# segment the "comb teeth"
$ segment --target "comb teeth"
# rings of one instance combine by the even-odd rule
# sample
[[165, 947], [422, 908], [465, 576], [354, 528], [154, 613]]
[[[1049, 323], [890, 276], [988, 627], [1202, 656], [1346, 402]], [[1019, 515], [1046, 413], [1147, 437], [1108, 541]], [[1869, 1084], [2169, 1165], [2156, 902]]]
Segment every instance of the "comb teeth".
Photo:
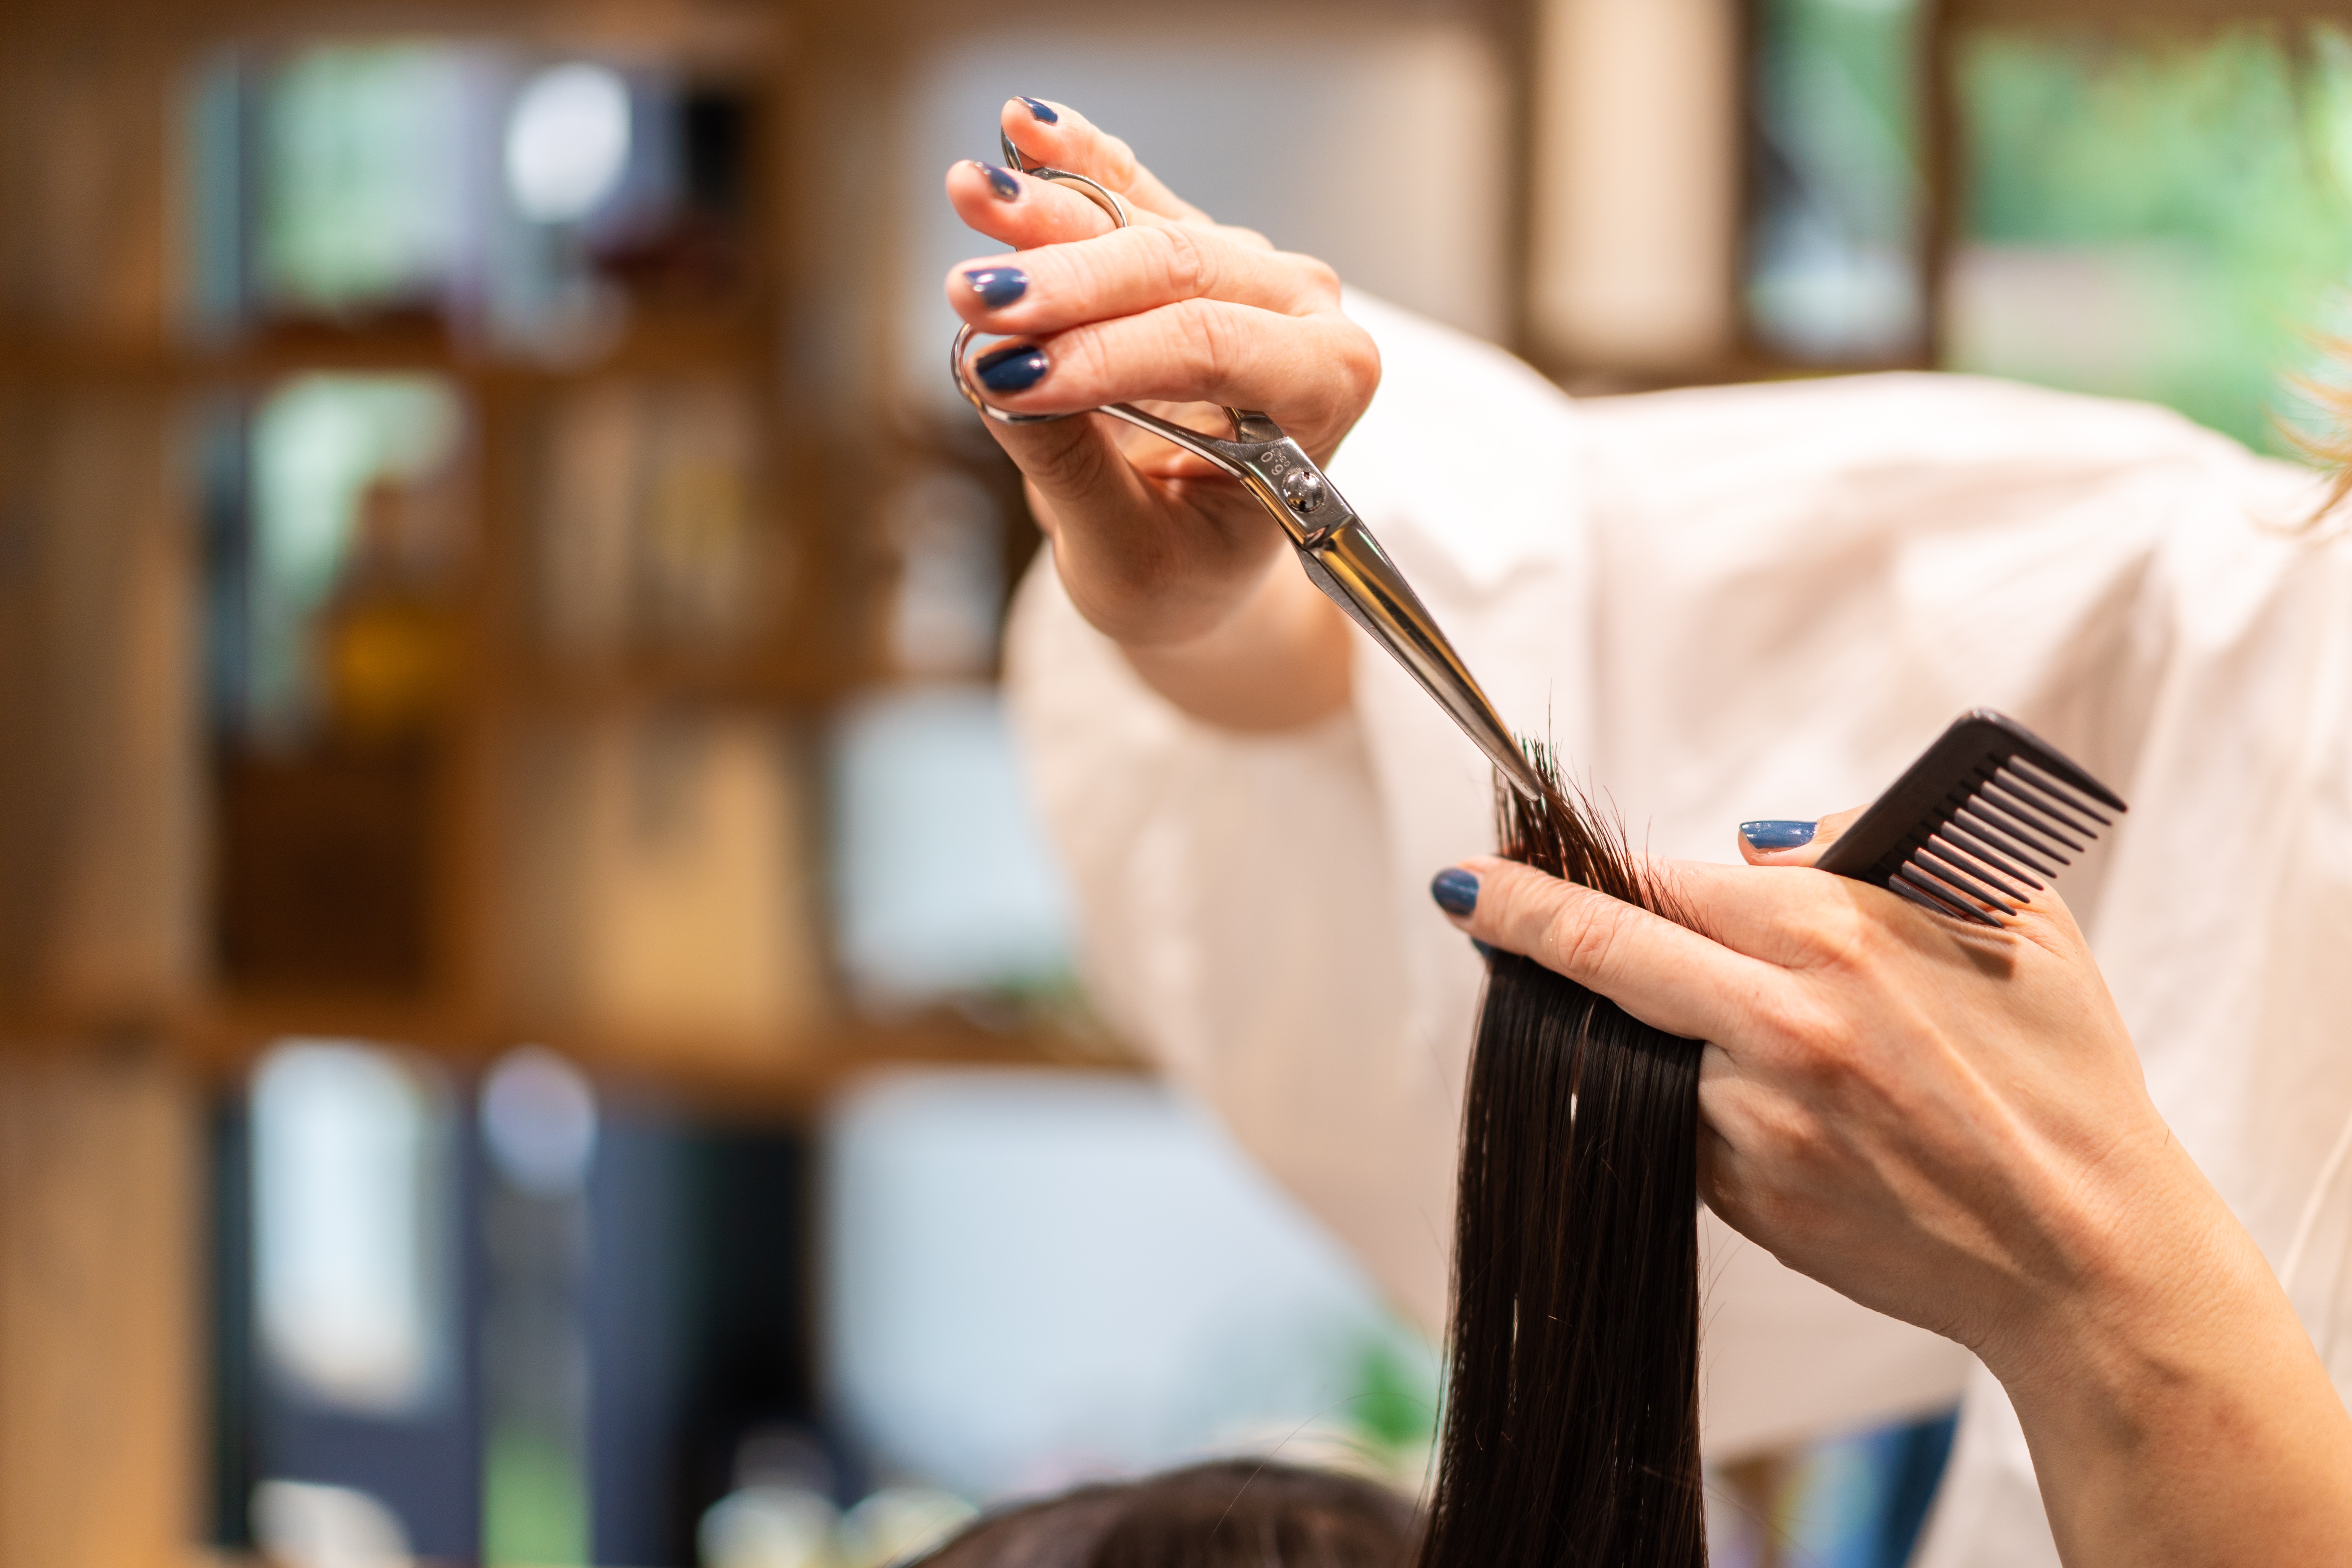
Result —
[[1890, 889], [1933, 911], [1998, 927], [2002, 923], [1938, 879], [1921, 876], [1910, 865], [1899, 868], [1887, 884]]
[[[1998, 927], [2044, 884], [2016, 871], [2008, 860], [2021, 861], [2053, 878], [2098, 831], [2024, 782], [2021, 772], [2003, 764], [1980, 776], [1940, 821], [1922, 822], [1927, 836], [1902, 862], [1890, 887], [1931, 907], [1954, 917]], [[2016, 887], [2011, 878], [2021, 878], [2031, 888]]]
[[1958, 721], [1820, 858], [1820, 868], [1881, 885], [1932, 912], [1997, 928], [2094, 841], [2125, 804], [2095, 779], [2014, 721], [1980, 709]]

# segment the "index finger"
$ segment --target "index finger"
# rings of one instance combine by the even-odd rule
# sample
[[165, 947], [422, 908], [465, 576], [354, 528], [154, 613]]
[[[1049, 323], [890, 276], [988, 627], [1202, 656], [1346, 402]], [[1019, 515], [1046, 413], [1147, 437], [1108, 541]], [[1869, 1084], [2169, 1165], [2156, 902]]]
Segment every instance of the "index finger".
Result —
[[1025, 157], [1041, 163], [1087, 175], [1143, 210], [1172, 220], [1204, 224], [1213, 222], [1206, 213], [1178, 197], [1139, 163], [1127, 142], [1098, 129], [1080, 112], [1061, 103], [1028, 98], [1009, 99], [1001, 110], [1001, 126]]
[[[1007, 246], [1021, 250], [1104, 237], [1118, 231], [1117, 222], [1078, 189], [1064, 183], [1045, 181], [975, 160], [965, 160], [949, 169], [945, 187], [951, 205], [967, 226]], [[1165, 223], [1156, 216], [1137, 218], [1138, 226]]]
[[1492, 946], [1520, 953], [1617, 1003], [1637, 1019], [1683, 1037], [1725, 1042], [1735, 1038], [1789, 980], [1775, 965], [1741, 954], [1646, 910], [1513, 861], [1486, 858], [1463, 862], [1479, 879], [1472, 914], [1457, 919], [1470, 934]]

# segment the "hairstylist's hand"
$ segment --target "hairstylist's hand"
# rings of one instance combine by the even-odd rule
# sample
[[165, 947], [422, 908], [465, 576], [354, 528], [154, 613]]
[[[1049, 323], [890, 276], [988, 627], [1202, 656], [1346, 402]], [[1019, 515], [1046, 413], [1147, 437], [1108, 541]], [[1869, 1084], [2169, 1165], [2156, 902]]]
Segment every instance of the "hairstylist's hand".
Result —
[[2172, 1137], [2148, 1098], [2133, 1046], [2069, 910], [2045, 891], [1998, 932], [1930, 915], [1885, 890], [1807, 868], [1854, 813], [1820, 825], [1750, 824], [1740, 868], [1675, 862], [1657, 868], [1699, 929], [1692, 930], [1499, 858], [1470, 860], [1434, 888], [1472, 936], [1540, 961], [1667, 1031], [1708, 1042], [1701, 1070], [1701, 1184], [1710, 1207], [1790, 1265], [1871, 1306], [1960, 1340], [2002, 1381], [2022, 1417], [2061, 1551], [2068, 1563], [2352, 1563], [2352, 1424], [2254, 1244]]
[[[971, 162], [949, 171], [947, 195], [967, 224], [1018, 251], [961, 262], [945, 279], [949, 300], [967, 321], [1006, 341], [975, 353], [971, 367], [990, 401], [1011, 412], [1065, 413], [1127, 400], [1222, 437], [1231, 432], [1217, 405], [1265, 410], [1318, 462], [1328, 459], [1370, 403], [1380, 374], [1371, 338], [1339, 312], [1339, 281], [1323, 262], [1275, 250], [1257, 234], [1219, 225], [1168, 191], [1123, 144], [1065, 106], [1013, 99], [1003, 110], [1003, 129], [1034, 162], [1085, 174], [1122, 196], [1134, 222], [1123, 231], [1078, 190]], [[1286, 555], [1279, 530], [1237, 483], [1169, 444], [1108, 419], [1080, 417], [1033, 426], [986, 425], [1024, 472], [1067, 591], [1089, 622], [1122, 645], [1146, 679], [1198, 716], [1243, 728], [1284, 728], [1318, 717], [1346, 700], [1346, 622], [1297, 573], [1268, 570]]]

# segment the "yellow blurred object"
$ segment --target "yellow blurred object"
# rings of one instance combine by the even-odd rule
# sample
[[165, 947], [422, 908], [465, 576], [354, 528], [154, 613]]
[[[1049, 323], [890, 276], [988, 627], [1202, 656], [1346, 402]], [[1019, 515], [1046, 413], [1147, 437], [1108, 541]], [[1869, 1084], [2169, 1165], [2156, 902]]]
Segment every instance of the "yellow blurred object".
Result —
[[335, 727], [355, 739], [378, 742], [412, 737], [433, 728], [448, 705], [453, 664], [450, 618], [445, 610], [419, 596], [363, 598], [344, 607], [329, 623], [325, 653], [331, 712]]
[[442, 583], [446, 552], [439, 518], [427, 497], [386, 479], [369, 486], [361, 500], [352, 553], [343, 582], [321, 625], [321, 649], [331, 724], [344, 739], [376, 745], [414, 739], [432, 731], [452, 705], [456, 625]]

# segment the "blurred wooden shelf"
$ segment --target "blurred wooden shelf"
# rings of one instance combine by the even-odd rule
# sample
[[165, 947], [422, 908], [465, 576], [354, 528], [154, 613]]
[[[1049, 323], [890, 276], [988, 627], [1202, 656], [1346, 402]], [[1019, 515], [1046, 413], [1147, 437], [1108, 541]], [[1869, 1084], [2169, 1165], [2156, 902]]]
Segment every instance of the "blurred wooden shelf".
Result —
[[0, 1009], [0, 1055], [32, 1056], [93, 1051], [163, 1052], [206, 1078], [234, 1079], [274, 1043], [289, 1037], [360, 1039], [417, 1048], [462, 1068], [479, 1066], [520, 1043], [542, 1043], [559, 1049], [613, 1082], [637, 1090], [678, 1091], [715, 1106], [805, 1107], [847, 1077], [881, 1068], [1045, 1066], [1130, 1072], [1146, 1070], [1145, 1064], [1083, 1013], [1055, 1006], [1010, 1004], [940, 1005], [896, 1017], [868, 1016], [842, 1005], [789, 1030], [760, 1035], [618, 1028], [455, 1005], [321, 994], [223, 996], [175, 1005], [106, 1008], [67, 1005]]
[[629, 321], [609, 339], [566, 352], [561, 343], [545, 350], [481, 342], [457, 326], [438, 321], [266, 323], [236, 337], [209, 342], [194, 336], [47, 332], [0, 326], [0, 381], [245, 384], [315, 372], [439, 373], [469, 385], [528, 387], [565, 385], [595, 377], [733, 373], [771, 376], [779, 327], [766, 306], [745, 305], [702, 311], [667, 312]]
[[1151, 1069], [1091, 1022], [1039, 1012], [985, 1021], [955, 1007], [939, 1006], [896, 1020], [866, 1017], [844, 1010], [786, 1035], [753, 1039], [670, 1032], [655, 1035], [559, 1026], [442, 1006], [322, 996], [225, 999], [207, 1005], [130, 1011], [68, 1008], [0, 1013], [0, 1055], [21, 1058], [125, 1052], [175, 1060], [201, 1080], [225, 1085], [236, 1082], [271, 1045], [288, 1038], [357, 1039], [418, 1049], [461, 1072], [474, 1072], [520, 1043], [549, 1044], [593, 1072], [609, 1094], [682, 1105], [717, 1120], [803, 1121], [845, 1083], [876, 1072], [912, 1068], [1044, 1068], [1139, 1074]]
[[847, 659], [813, 657], [793, 647], [769, 645], [704, 656], [648, 653], [602, 658], [571, 658], [534, 650], [509, 655], [481, 673], [504, 684], [507, 696], [539, 715], [574, 717], [642, 709], [660, 703], [761, 707], [789, 717], [794, 710], [812, 710], [839, 697], [865, 673]]

